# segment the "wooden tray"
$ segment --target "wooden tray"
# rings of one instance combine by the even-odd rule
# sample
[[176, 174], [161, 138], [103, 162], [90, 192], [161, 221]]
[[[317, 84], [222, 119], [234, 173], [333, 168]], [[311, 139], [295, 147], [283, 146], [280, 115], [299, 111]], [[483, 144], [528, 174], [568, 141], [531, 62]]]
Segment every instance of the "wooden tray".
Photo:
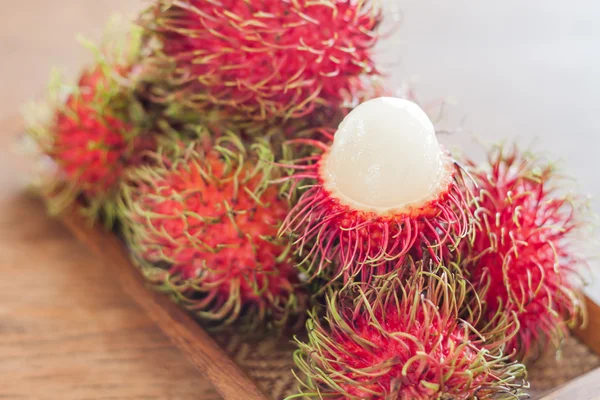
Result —
[[[259, 387], [229, 356], [225, 350], [199, 325], [195, 319], [165, 296], [147, 288], [143, 278], [129, 260], [127, 251], [120, 240], [112, 234], [99, 227], [93, 229], [76, 211], [61, 217], [62, 221], [76, 237], [105, 262], [124, 290], [149, 316], [212, 384], [225, 400], [264, 400], [275, 397], [278, 391], [269, 391], [269, 397]], [[590, 318], [588, 326], [584, 329], [575, 330], [574, 335], [581, 344], [573, 343], [565, 351], [565, 358], [574, 353], [578, 354], [569, 364], [553, 361], [542, 361], [540, 366], [534, 366], [532, 375], [539, 380], [545, 380], [543, 391], [548, 392], [548, 385], [561, 384], [565, 379], [556, 379], [556, 374], [568, 379], [597, 366], [589, 375], [571, 382], [564, 388], [546, 397], [532, 383], [533, 399], [600, 399], [600, 358], [592, 353], [600, 354], [600, 307], [586, 297]], [[291, 351], [288, 345], [284, 355], [291, 361]], [[287, 368], [284, 360], [276, 374], [282, 375], [282, 368]], [[592, 359], [585, 369], [582, 358]], [[255, 350], [254, 345], [250, 345], [249, 350]]]

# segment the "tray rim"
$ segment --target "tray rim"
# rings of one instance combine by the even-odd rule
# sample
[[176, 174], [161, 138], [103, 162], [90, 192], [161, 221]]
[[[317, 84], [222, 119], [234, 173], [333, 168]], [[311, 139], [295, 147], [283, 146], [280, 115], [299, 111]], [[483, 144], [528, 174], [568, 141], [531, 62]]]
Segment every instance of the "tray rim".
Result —
[[60, 215], [59, 220], [77, 239], [103, 261], [111, 271], [126, 294], [143, 309], [146, 314], [212, 385], [225, 400], [269, 400], [259, 387], [224, 351], [191, 315], [165, 295], [151, 289], [139, 271], [130, 260], [128, 252], [121, 240], [114, 234], [97, 225], [93, 226], [74, 207]]

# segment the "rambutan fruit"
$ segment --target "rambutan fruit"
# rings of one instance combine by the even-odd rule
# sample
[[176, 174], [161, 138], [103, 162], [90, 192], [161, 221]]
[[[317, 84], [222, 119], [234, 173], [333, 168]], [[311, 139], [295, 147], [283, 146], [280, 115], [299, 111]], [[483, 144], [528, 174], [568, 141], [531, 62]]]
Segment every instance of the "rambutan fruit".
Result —
[[486, 315], [487, 321], [493, 321], [500, 315], [510, 313], [518, 319], [519, 330], [509, 346], [522, 359], [528, 359], [536, 355], [550, 343], [557, 348], [568, 333], [568, 327], [583, 319], [585, 311], [575, 288], [579, 279], [578, 269], [587, 264], [573, 245], [576, 240], [582, 202], [572, 195], [565, 192], [564, 183], [552, 165], [529, 153], [520, 152], [516, 146], [510, 149], [498, 145], [489, 152], [487, 162], [479, 164], [467, 160], [465, 164], [473, 178], [472, 191], [475, 195], [471, 206], [476, 219], [474, 241], [463, 243], [464, 268], [471, 282], [478, 287], [486, 287], [483, 299], [487, 308]]
[[[164, 86], [164, 81], [144, 81], [137, 89], [138, 96], [157, 108], [161, 117], [177, 128], [180, 134], [187, 127], [192, 128], [186, 130], [192, 132], [192, 138], [196, 136], [195, 131], [197, 127], [201, 127], [207, 131], [215, 138], [227, 133], [234, 133], [243, 141], [250, 143], [256, 138], [264, 138], [275, 144], [274, 149], [281, 149], [284, 141], [296, 138], [323, 139], [319, 132], [325, 129], [335, 129], [349, 112], [357, 105], [365, 101], [386, 94], [381, 78], [374, 77], [364, 81], [363, 89], [344, 97], [343, 103], [335, 107], [320, 105], [305, 117], [288, 119], [281, 117], [272, 117], [262, 120], [256, 120], [228, 107], [214, 104], [200, 112], [186, 106], [172, 89]], [[294, 153], [299, 156], [307, 155], [314, 150], [310, 147], [296, 147]], [[142, 74], [142, 81], [148, 75]], [[275, 153], [278, 159], [283, 155]]]
[[476, 331], [473, 326], [478, 322], [480, 309], [468, 283], [458, 271], [441, 266], [433, 267], [410, 261], [406, 267], [405, 279], [395, 272], [374, 279], [371, 288], [354, 282], [341, 291], [327, 295], [326, 314], [322, 320], [312, 315], [307, 322], [308, 339], [305, 343], [297, 339], [299, 348], [294, 356], [297, 367], [306, 377], [300, 380], [300, 395], [289, 397], [347, 399], [390, 399], [409, 400], [432, 399], [516, 399], [523, 395], [525, 369], [523, 365], [509, 361], [502, 351], [505, 341], [506, 319], [498, 322], [492, 331]]
[[248, 151], [235, 135], [226, 135], [214, 140], [214, 144], [201, 145], [202, 141], [183, 146], [175, 145], [159, 149], [151, 163], [128, 172], [128, 177], [122, 188], [120, 214], [124, 227], [125, 237], [137, 261], [147, 277], [201, 319], [214, 321], [221, 327], [244, 317], [252, 326], [265, 322], [275, 327], [282, 327], [296, 319], [301, 322], [307, 298], [301, 287], [288, 242], [276, 236], [280, 225], [289, 210], [288, 202], [279, 196], [278, 188], [269, 184], [273, 168], [271, 153], [266, 143], [258, 142]]
[[60, 213], [77, 199], [85, 211], [93, 218], [101, 212], [109, 223], [115, 213], [111, 203], [116, 195], [123, 172], [128, 166], [139, 161], [141, 150], [152, 145], [153, 140], [142, 136], [145, 124], [142, 107], [134, 97], [130, 85], [129, 77], [135, 73], [133, 63], [135, 59], [131, 54], [111, 53], [115, 49], [102, 47], [104, 52], [97, 51], [97, 62], [82, 72], [76, 85], [64, 96], [65, 86], [56, 79], [51, 85], [50, 104], [45, 106], [46, 120], [39, 120], [38, 115], [32, 115], [27, 132], [35, 141], [41, 153], [53, 163], [51, 176], [45, 176], [40, 189], [47, 201], [50, 213]]
[[360, 76], [377, 74], [371, 54], [378, 37], [377, 29], [381, 19], [381, 11], [377, 2], [341, 0], [252, 2], [240, 0], [228, 0], [216, 2], [211, 0], [158, 0], [143, 16], [141, 22], [147, 33], [147, 40], [154, 53], [153, 62], [169, 73], [161, 79], [175, 88], [175, 95], [181, 103], [197, 111], [203, 111], [215, 104], [231, 108], [234, 114], [244, 114], [252, 119], [264, 120], [273, 117], [294, 118], [307, 116], [319, 105], [340, 106], [345, 93], [352, 93], [361, 87]]
[[444, 260], [470, 230], [470, 215], [461, 172], [447, 152], [441, 148], [436, 138], [434, 127], [423, 110], [414, 103], [401, 98], [381, 97], [363, 103], [350, 112], [339, 126], [330, 144], [314, 140], [295, 140], [302, 145], [310, 144], [322, 150], [322, 154], [303, 158], [303, 162], [289, 165], [296, 173], [285, 179], [293, 182], [292, 189], [305, 188], [283, 224], [281, 234], [288, 233], [295, 237], [297, 251], [303, 259], [303, 267], [317, 275], [330, 266], [334, 276], [341, 277], [347, 283], [360, 273], [363, 281], [368, 282], [371, 276], [384, 273], [390, 266], [399, 267], [408, 254], [420, 258], [425, 251], [437, 260]]

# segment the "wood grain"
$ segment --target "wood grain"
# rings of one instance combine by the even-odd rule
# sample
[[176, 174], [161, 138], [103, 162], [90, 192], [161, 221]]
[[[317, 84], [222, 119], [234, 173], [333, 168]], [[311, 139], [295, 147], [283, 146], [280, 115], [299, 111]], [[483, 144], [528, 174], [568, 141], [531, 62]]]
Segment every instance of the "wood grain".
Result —
[[60, 223], [47, 217], [39, 202], [25, 195], [27, 157], [14, 152], [15, 137], [20, 128], [20, 119], [0, 121], [0, 399], [128, 399], [187, 399], [218, 400], [220, 396], [135, 303], [122, 291], [113, 272], [86, 248], [78, 243]]
[[81, 242], [93, 251], [100, 261], [104, 263], [127, 294], [137, 303], [171, 340], [209, 380], [225, 400], [266, 400], [266, 398], [251, 380], [223, 351], [189, 314], [176, 305], [163, 294], [152, 291], [146, 287], [142, 277], [129, 260], [126, 250], [116, 236], [98, 227], [90, 227], [74, 210], [61, 216], [61, 220]]

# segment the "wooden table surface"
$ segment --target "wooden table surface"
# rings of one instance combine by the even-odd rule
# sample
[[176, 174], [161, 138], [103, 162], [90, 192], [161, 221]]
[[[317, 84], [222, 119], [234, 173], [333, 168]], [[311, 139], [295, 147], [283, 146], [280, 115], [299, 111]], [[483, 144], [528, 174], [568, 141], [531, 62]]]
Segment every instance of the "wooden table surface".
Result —
[[158, 329], [103, 271], [104, 267], [57, 222], [47, 218], [39, 204], [25, 195], [25, 158], [14, 153], [14, 132], [18, 120], [4, 118], [18, 114], [25, 101], [42, 95], [52, 66], [61, 67], [67, 76], [72, 76], [91, 57], [74, 39], [79, 32], [91, 38], [98, 38], [109, 15], [115, 11], [130, 13], [144, 6], [143, 0], [20, 0], [3, 3], [0, 15], [0, 47], [2, 54], [0, 81], [0, 399], [219, 399], [211, 387]]

